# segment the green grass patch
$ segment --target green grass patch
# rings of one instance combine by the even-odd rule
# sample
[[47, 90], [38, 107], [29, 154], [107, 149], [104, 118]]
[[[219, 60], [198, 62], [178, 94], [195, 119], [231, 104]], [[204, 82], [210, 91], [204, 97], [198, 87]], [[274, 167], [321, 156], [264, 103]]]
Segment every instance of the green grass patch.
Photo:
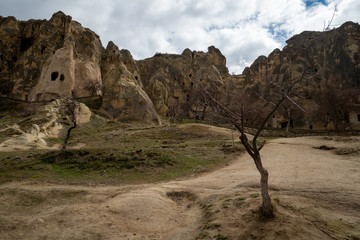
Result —
[[[230, 161], [239, 156], [243, 150], [240, 144], [229, 147], [233, 142], [228, 136], [210, 133], [196, 133], [179, 129], [177, 125], [163, 126], [157, 126], [136, 122], [130, 123], [106, 122], [96, 119], [89, 123], [74, 129], [68, 143], [69, 150], [61, 151], [37, 150], [0, 153], [0, 183], [10, 181], [29, 179], [70, 183], [138, 183], [162, 181], [188, 176], [216, 169], [226, 165]], [[49, 145], [62, 144], [64, 137], [46, 139]], [[86, 145], [81, 149], [70, 149], [78, 144]]]

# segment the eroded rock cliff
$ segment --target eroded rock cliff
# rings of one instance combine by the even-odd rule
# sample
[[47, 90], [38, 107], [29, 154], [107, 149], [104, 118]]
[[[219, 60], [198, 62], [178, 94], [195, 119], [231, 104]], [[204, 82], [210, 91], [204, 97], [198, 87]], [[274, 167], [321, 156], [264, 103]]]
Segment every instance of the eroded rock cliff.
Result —
[[252, 65], [242, 71], [246, 79], [246, 84], [253, 84], [261, 81], [262, 77], [270, 74], [280, 76], [282, 72], [282, 68], [286, 66], [293, 66], [296, 72], [304, 72], [310, 75], [316, 75], [315, 79], [310, 79], [305, 84], [305, 91], [308, 96], [313, 95], [312, 91], [318, 89], [322, 89], [326, 82], [334, 79], [341, 82], [342, 87], [360, 87], [360, 25], [352, 22], [346, 22], [341, 27], [325, 32], [314, 32], [306, 31], [287, 40], [287, 44], [282, 51], [275, 49], [268, 57], [262, 56], [256, 59]]
[[103, 48], [99, 36], [89, 29], [84, 28], [70, 17], [61, 12], [56, 12], [49, 21], [45, 20], [39, 20], [19, 21], [13, 17], [0, 18], [0, 96], [20, 101], [30, 102], [46, 102], [61, 98], [83, 99], [98, 97], [102, 100], [100, 108], [115, 119], [127, 119], [142, 120], [159, 123], [157, 114], [148, 96], [144, 91], [137, 66], [130, 53], [125, 50], [119, 51], [115, 45], [111, 43], [111, 50]]
[[[39, 20], [19, 21], [13, 17], [0, 18], [0, 97], [26, 102], [26, 104], [46, 102], [65, 97], [80, 100], [97, 98], [96, 108], [111, 118], [118, 120], [142, 120], [154, 123], [160, 123], [158, 114], [167, 115], [172, 105], [193, 99], [196, 86], [212, 86], [223, 90], [224, 95], [236, 95], [243, 88], [256, 90], [265, 81], [267, 76], [274, 78], [282, 78], [289, 67], [293, 76], [298, 77], [305, 73], [301, 93], [311, 109], [319, 109], [313, 97], [319, 96], [330, 83], [340, 89], [360, 88], [360, 25], [349, 21], [338, 28], [325, 32], [304, 32], [289, 39], [283, 50], [276, 49], [267, 57], [261, 56], [240, 75], [230, 75], [226, 66], [226, 59], [218, 49], [212, 46], [205, 52], [192, 51], [186, 48], [182, 54], [158, 54], [145, 60], [135, 61], [129, 51], [120, 49], [110, 41], [106, 49], [102, 46], [99, 36], [90, 30], [85, 28], [64, 13], [59, 12], [54, 14], [50, 20]], [[314, 120], [309, 118], [300, 123], [311, 125]], [[282, 121], [290, 121], [281, 117]]]
[[191, 98], [191, 91], [198, 83], [214, 85], [214, 84], [220, 87], [224, 87], [224, 79], [229, 76], [228, 70], [226, 66], [226, 59], [217, 48], [211, 46], [206, 53], [202, 52], [192, 51], [186, 48], [181, 55], [173, 54], [162, 54], [158, 53], [154, 57], [143, 60], [137, 62], [145, 89], [154, 104], [156, 109], [159, 114], [166, 115], [169, 110], [169, 106], [170, 102]]

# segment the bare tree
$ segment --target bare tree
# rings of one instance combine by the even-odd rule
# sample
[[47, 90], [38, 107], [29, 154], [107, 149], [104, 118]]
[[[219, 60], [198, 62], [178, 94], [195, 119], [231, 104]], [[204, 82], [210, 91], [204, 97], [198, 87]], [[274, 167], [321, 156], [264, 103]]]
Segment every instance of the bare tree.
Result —
[[189, 102], [184, 99], [173, 98], [169, 98], [167, 106], [168, 106], [168, 110], [167, 114], [169, 118], [170, 116], [170, 121], [174, 123], [178, 121], [180, 121], [181, 122], [183, 118], [189, 118], [190, 106]]
[[323, 31], [328, 31], [332, 29], [329, 27], [333, 26], [331, 25], [333, 21], [337, 11], [338, 11], [337, 6], [338, 5], [335, 5], [334, 10], [332, 16], [330, 20], [329, 19], [327, 25], [325, 21], [324, 24]]
[[323, 122], [324, 127], [327, 129], [329, 124], [332, 122], [334, 125], [335, 130], [344, 130], [350, 126], [349, 119], [349, 114], [353, 109], [356, 98], [359, 94], [359, 90], [352, 88], [345, 88], [339, 85], [341, 81], [338, 81], [338, 78], [334, 77], [330, 77], [321, 93], [315, 99], [318, 105], [318, 108], [316, 112], [316, 118]]
[[[286, 132], [290, 131], [289, 130], [289, 128], [294, 128], [294, 120], [295, 118], [300, 119], [303, 117], [304, 109], [302, 105], [301, 98], [297, 97], [293, 97], [293, 102], [287, 101], [285, 101], [279, 109], [280, 114], [281, 114], [285, 117], [286, 123]], [[296, 105], [294, 104], [295, 102], [296, 104]]]
[[[269, 173], [264, 167], [262, 163], [260, 151], [264, 146], [266, 141], [259, 143], [258, 138], [269, 120], [284, 102], [288, 102], [300, 108], [301, 108], [295, 100], [294, 102], [294, 97], [298, 97], [300, 90], [300, 83], [304, 77], [304, 74], [293, 75], [290, 67], [283, 68], [283, 73], [281, 77], [277, 77], [269, 75], [264, 77], [262, 87], [255, 92], [248, 91], [244, 90], [236, 96], [230, 96], [220, 99], [216, 99], [212, 93], [207, 93], [207, 97], [211, 108], [211, 113], [221, 117], [225, 121], [233, 125], [240, 133], [240, 139], [246, 150], [253, 160], [258, 171], [261, 177], [260, 181], [262, 201], [262, 216], [269, 218], [274, 217], [274, 213], [268, 189], [268, 181]], [[250, 119], [257, 127], [256, 132], [251, 141], [246, 134], [246, 125]], [[204, 87], [204, 92], [207, 92]]]
[[76, 112], [78, 107], [78, 103], [73, 99], [66, 98], [61, 100], [61, 106], [62, 114], [68, 118], [71, 123], [70, 122], [70, 127], [68, 128], [66, 137], [65, 137], [62, 149], [64, 150], [67, 148], [67, 144], [71, 134], [71, 131], [77, 127], [77, 125]]

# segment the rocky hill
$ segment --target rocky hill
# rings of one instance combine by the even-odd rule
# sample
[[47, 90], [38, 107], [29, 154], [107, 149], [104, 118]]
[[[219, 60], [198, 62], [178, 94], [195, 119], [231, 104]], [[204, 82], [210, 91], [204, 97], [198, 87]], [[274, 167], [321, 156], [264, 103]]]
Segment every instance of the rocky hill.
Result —
[[[199, 83], [224, 89], [229, 94], [236, 94], [240, 88], [250, 88], [261, 84], [265, 75], [271, 75], [282, 79], [285, 68], [291, 65], [295, 74], [305, 73], [309, 76], [315, 75], [303, 83], [302, 92], [307, 102], [316, 105], [314, 98], [330, 84], [342, 89], [360, 88], [360, 25], [349, 21], [336, 29], [325, 32], [304, 32], [289, 39], [283, 50], [276, 49], [267, 57], [261, 56], [240, 75], [230, 75], [226, 66], [226, 59], [218, 49], [211, 45], [206, 53], [185, 49], [182, 54], [168, 54], [156, 53], [153, 57], [143, 60], [135, 61], [128, 50], [120, 50], [112, 41], [104, 48], [98, 36], [91, 30], [84, 28], [70, 17], [61, 12], [54, 14], [50, 20], [38, 20], [20, 21], [13, 17], [0, 18], [0, 95], [3, 106], [7, 106], [8, 101], [25, 106], [37, 104], [44, 104], [55, 99], [64, 97], [76, 99], [84, 102], [115, 120], [142, 120], [155, 123], [160, 123], [158, 115], [167, 115], [170, 105], [185, 99], [191, 99], [192, 89]], [[309, 125], [313, 119], [302, 119], [301, 125]]]

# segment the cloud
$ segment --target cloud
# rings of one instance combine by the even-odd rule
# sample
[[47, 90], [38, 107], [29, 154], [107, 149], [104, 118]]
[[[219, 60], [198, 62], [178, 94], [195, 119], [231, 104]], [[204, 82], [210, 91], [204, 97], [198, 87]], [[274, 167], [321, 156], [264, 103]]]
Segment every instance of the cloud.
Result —
[[0, 5], [0, 15], [5, 16], [13, 15], [18, 18], [24, 20], [32, 18], [49, 19], [54, 12], [60, 10], [71, 16], [77, 21], [99, 34], [104, 45], [111, 40], [121, 48], [128, 49], [137, 60], [152, 56], [157, 52], [181, 53], [185, 48], [201, 51], [206, 51], [208, 46], [213, 45], [219, 48], [226, 57], [230, 72], [240, 73], [244, 67], [248, 66], [260, 55], [267, 55], [275, 48], [283, 48], [286, 39], [305, 30], [322, 31], [324, 27], [332, 17], [336, 6], [336, 11], [331, 27], [338, 26], [346, 21], [352, 21], [359, 22], [360, 0], [256, 0], [252, 1], [238, 0], [200, 0], [196, 1], [186, 0], [136, 0], [132, 1], [118, 0], [64, 0], [60, 1], [42, 0], [1, 0]]

